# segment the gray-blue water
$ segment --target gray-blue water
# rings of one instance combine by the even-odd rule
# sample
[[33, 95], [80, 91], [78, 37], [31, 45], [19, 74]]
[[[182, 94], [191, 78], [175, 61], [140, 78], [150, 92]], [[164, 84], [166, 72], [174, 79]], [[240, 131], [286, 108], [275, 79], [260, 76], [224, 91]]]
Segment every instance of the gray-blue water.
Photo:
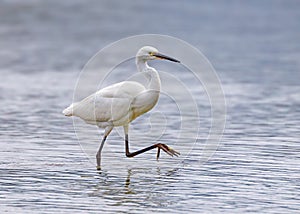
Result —
[[[0, 147], [0, 213], [54, 213], [58, 212], [95, 213], [139, 213], [143, 212], [168, 213], [300, 213], [300, 207], [300, 66], [300, 1], [277, 1], [181, 1], [74, 1], [0, 0]], [[82, 151], [73, 129], [72, 119], [63, 117], [61, 112], [72, 100], [73, 90], [80, 70], [92, 55], [109, 43], [124, 37], [142, 33], [168, 34], [187, 41], [202, 51], [215, 67], [223, 86], [227, 104], [227, 125], [220, 147], [211, 159], [203, 165], [197, 165], [197, 153], [189, 159], [184, 168], [167, 170], [155, 161], [155, 153], [146, 154], [135, 159], [124, 159], [124, 142], [114, 134], [106, 146], [103, 169], [99, 174], [93, 164]], [[110, 152], [113, 146], [115, 153]]]

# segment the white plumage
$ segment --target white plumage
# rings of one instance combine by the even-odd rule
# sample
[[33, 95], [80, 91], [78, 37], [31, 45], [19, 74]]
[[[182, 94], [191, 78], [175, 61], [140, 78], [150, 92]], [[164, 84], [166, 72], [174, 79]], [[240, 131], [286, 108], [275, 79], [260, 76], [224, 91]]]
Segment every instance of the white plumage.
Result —
[[115, 126], [123, 126], [125, 133], [126, 156], [131, 157], [157, 147], [158, 149], [157, 159], [158, 158], [160, 149], [162, 149], [171, 156], [180, 154], [164, 144], [159, 143], [136, 152], [130, 153], [129, 151], [128, 136], [128, 126], [131, 121], [152, 109], [156, 104], [159, 98], [161, 82], [157, 71], [153, 68], [148, 66], [147, 61], [155, 59], [165, 59], [176, 62], [180, 62], [179, 61], [161, 54], [154, 47], [146, 46], [139, 50], [136, 56], [136, 64], [139, 71], [144, 72], [145, 76], [150, 79], [147, 87], [146, 87], [139, 83], [134, 81], [126, 81], [114, 84], [110, 86], [106, 87], [87, 97], [80, 102], [74, 103], [64, 110], [63, 113], [66, 116], [75, 116], [81, 118], [87, 123], [95, 125], [105, 129], [105, 134], [97, 154], [96, 156], [97, 160], [97, 168], [100, 169], [101, 150], [102, 150], [106, 138]]
[[[125, 81], [107, 87], [100, 90], [77, 103], [73, 103], [62, 112], [67, 116], [75, 116], [79, 117], [89, 124], [97, 125], [102, 128], [109, 126], [118, 126], [122, 125], [127, 122], [127, 123], [131, 122], [134, 118], [133, 117], [136, 104], [137, 101], [136, 96], [148, 90], [141, 84], [137, 82], [129, 81]], [[126, 118], [127, 120], [123, 122]]]

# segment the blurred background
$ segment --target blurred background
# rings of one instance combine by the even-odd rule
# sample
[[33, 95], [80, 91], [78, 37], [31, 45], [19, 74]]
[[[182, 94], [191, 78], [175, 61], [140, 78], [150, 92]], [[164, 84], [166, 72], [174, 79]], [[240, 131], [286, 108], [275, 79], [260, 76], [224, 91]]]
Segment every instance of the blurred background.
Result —
[[[75, 211], [85, 213], [114, 212], [133, 213], [144, 211], [173, 213], [192, 212], [216, 213], [231, 212], [299, 213], [300, 189], [300, 144], [300, 85], [300, 2], [296, 0], [210, 1], [115, 1], [45, 0], [0, 0], [0, 156], [0, 212], [16, 212], [46, 213]], [[227, 103], [227, 125], [220, 148], [209, 162], [202, 166], [189, 162], [185, 168], [169, 172], [161, 171], [156, 162], [151, 166], [125, 169], [109, 168], [98, 174], [79, 146], [71, 121], [61, 115], [61, 110], [70, 104], [78, 75], [85, 64], [97, 51], [114, 41], [130, 36], [149, 33], [170, 35], [184, 40], [199, 49], [212, 63], [222, 83]], [[139, 159], [148, 163], [153, 160]], [[123, 153], [123, 144], [119, 145]]]

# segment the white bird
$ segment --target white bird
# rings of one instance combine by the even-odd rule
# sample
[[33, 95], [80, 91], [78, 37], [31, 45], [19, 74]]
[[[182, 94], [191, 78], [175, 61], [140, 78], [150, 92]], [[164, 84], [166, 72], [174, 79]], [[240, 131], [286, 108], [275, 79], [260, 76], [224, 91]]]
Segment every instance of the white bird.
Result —
[[63, 113], [66, 116], [76, 116], [82, 119], [89, 124], [93, 124], [105, 129], [104, 136], [96, 155], [97, 169], [100, 169], [101, 157], [101, 152], [107, 137], [115, 126], [123, 126], [125, 135], [125, 151], [127, 157], [132, 157], [158, 147], [157, 156], [157, 160], [159, 157], [161, 149], [171, 156], [178, 156], [180, 153], [167, 146], [166, 144], [158, 143], [135, 152], [129, 152], [128, 128], [131, 121], [132, 121], [141, 115], [151, 110], [157, 103], [160, 94], [161, 82], [158, 72], [147, 64], [147, 61], [157, 59], [164, 59], [179, 63], [180, 61], [159, 53], [157, 49], [149, 46], [145, 46], [138, 51], [136, 57], [136, 62], [137, 70], [143, 73], [149, 80], [148, 88], [139, 83], [134, 81], [125, 81], [108, 86], [87, 97], [80, 102], [74, 103], [64, 110]]

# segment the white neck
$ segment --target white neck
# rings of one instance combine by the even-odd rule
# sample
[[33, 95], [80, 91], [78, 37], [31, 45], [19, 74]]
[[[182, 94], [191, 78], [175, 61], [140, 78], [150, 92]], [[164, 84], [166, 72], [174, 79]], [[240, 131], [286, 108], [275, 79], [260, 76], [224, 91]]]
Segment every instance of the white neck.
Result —
[[140, 72], [146, 71], [149, 67], [146, 60], [144, 60], [138, 57], [136, 57], [136, 62], [137, 70]]
[[146, 72], [149, 76], [149, 80], [148, 89], [151, 90], [160, 91], [161, 82], [160, 79], [158, 72], [153, 68], [149, 66], [148, 65], [146, 60], [143, 60], [137, 57], [136, 60], [136, 64], [138, 71], [142, 72]]

